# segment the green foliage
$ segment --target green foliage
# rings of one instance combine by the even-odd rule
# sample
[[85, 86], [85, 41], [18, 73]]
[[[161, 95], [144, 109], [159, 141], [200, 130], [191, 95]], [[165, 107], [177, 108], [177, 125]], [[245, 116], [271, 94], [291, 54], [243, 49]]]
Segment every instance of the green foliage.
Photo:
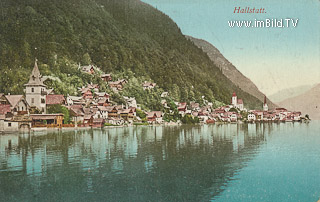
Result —
[[230, 112], [234, 112], [238, 113], [239, 112], [238, 109], [234, 108], [232, 108], [228, 111]]
[[116, 126], [116, 125], [109, 123], [105, 123], [104, 126]]
[[136, 108], [136, 113], [138, 117], [142, 119], [146, 118], [146, 116], [145, 112], [141, 111], [143, 110], [137, 109]]
[[192, 115], [188, 115], [188, 114], [186, 115], [181, 118], [181, 122], [185, 124], [192, 124], [199, 123], [199, 121], [198, 117], [193, 117]]
[[69, 115], [69, 110], [64, 106], [56, 104], [56, 105], [49, 106], [47, 109], [47, 113], [52, 114], [60, 113], [64, 114], [64, 124], [69, 124], [71, 120], [70, 113]]
[[[143, 103], [146, 109], [161, 110], [159, 93], [162, 89], [169, 92], [173, 99], [177, 101], [195, 100], [201, 102], [201, 96], [205, 96], [207, 100], [211, 102], [218, 100], [224, 103], [229, 103], [233, 90], [241, 98], [245, 100], [246, 107], [261, 108], [261, 104], [259, 100], [244, 92], [225, 77], [219, 69], [212, 63], [207, 55], [190, 41], [186, 39], [177, 26], [169, 17], [148, 5], [139, 1], [133, 0], [120, 1], [112, 0], [43, 0], [39, 1], [31, 0], [2, 0], [0, 22], [0, 92], [23, 93], [23, 86], [26, 82], [33, 66], [34, 58], [38, 58], [39, 63], [46, 64], [41, 74], [57, 76], [60, 80], [47, 81], [49, 86], [55, 88], [56, 93], [67, 94], [77, 94], [77, 88], [89, 82], [102, 82], [96, 75], [83, 74], [77, 68], [78, 64], [87, 65], [91, 63], [96, 65], [107, 73], [111, 72], [115, 74], [132, 73], [134, 78], [143, 78], [156, 82], [159, 88], [147, 93], [141, 91], [141, 80], [124, 90], [123, 95], [136, 95], [138, 102]], [[103, 84], [102, 88], [106, 88]]]

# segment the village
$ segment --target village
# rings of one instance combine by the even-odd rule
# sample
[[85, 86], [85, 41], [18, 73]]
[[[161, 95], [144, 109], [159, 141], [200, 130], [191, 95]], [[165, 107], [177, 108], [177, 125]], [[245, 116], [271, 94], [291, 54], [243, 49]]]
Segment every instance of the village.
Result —
[[[284, 108], [277, 108], [269, 110], [266, 99], [264, 97], [263, 110], [249, 110], [244, 107], [244, 101], [236, 96], [235, 91], [231, 97], [231, 103], [214, 109], [212, 103], [206, 101], [203, 106], [195, 102], [186, 103], [174, 102], [175, 110], [178, 114], [181, 120], [173, 121], [166, 121], [164, 117], [166, 113], [172, 114], [173, 110], [169, 107], [166, 99], [169, 95], [168, 91], [161, 94], [162, 99], [161, 103], [166, 111], [143, 111], [134, 97], [123, 97], [126, 103], [119, 105], [111, 100], [109, 94], [105, 92], [99, 92], [99, 85], [90, 83], [79, 89], [79, 96], [63, 95], [54, 93], [54, 89], [48, 89], [40, 72], [36, 61], [28, 82], [25, 85], [25, 95], [0, 94], [0, 132], [12, 132], [22, 130], [34, 131], [41, 130], [45, 130], [49, 128], [101, 128], [111, 126], [152, 125], [156, 124], [171, 125], [181, 124], [183, 118], [188, 118], [202, 124], [224, 123], [259, 122], [294, 122], [302, 120], [301, 112], [291, 112]], [[112, 74], [101, 73], [99, 77], [115, 92], [121, 91], [128, 81], [124, 79], [113, 81]], [[80, 71], [93, 75], [98, 68], [91, 65], [79, 67]], [[151, 90], [156, 87], [156, 83], [145, 81], [140, 86], [145, 90]], [[70, 121], [66, 123], [63, 111], [62, 109], [67, 109], [70, 116]], [[49, 113], [48, 109], [54, 107], [59, 108], [53, 113]]]

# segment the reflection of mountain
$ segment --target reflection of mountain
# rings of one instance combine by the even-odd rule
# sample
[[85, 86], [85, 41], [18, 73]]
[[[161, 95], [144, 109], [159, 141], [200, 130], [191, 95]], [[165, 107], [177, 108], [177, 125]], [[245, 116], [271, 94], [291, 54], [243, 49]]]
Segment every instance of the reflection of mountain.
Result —
[[[79, 200], [116, 201], [179, 201], [184, 200], [191, 201], [208, 200], [218, 195], [238, 171], [251, 159], [266, 136], [272, 129], [272, 125], [224, 125], [222, 126], [144, 127], [133, 128], [118, 128], [106, 130], [71, 132], [42, 135], [0, 136], [0, 171], [5, 171], [0, 173], [0, 195], [5, 196], [5, 201], [16, 200], [37, 200], [47, 198], [54, 200], [75, 201]], [[11, 139], [11, 149], [7, 146]]]
[[295, 111], [300, 111], [304, 114], [309, 114], [309, 115], [311, 119], [320, 120], [320, 84], [318, 84], [306, 92], [302, 94], [295, 97], [286, 99], [279, 103], [278, 104], [290, 110]]
[[[244, 91], [259, 99], [262, 103], [264, 102], [264, 98], [265, 96], [257, 87], [251, 80], [244, 75], [231, 63], [222, 55], [218, 49], [208, 42], [204, 40], [195, 38], [190, 36], [186, 36], [186, 38], [190, 40], [197, 46], [203, 50], [208, 56], [213, 63], [220, 68], [223, 74], [229, 79], [237, 86], [238, 86]], [[268, 99], [267, 98], [267, 103], [270, 109], [271, 108], [275, 108], [276, 106], [273, 102]], [[262, 104], [258, 107], [262, 108]]]
[[285, 100], [289, 98], [293, 98], [294, 97], [302, 94], [306, 92], [312, 88], [314, 86], [310, 85], [303, 85], [305, 86], [300, 86], [292, 88], [285, 89], [281, 90], [280, 91], [269, 96], [269, 97], [273, 102], [278, 103]]

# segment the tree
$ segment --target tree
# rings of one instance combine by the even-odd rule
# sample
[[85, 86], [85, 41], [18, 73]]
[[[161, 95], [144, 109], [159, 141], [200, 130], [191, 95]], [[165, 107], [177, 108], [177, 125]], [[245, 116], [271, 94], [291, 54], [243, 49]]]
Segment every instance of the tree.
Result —
[[56, 104], [51, 106], [50, 105], [47, 109], [47, 111], [49, 114], [53, 114], [60, 113], [64, 114], [64, 124], [69, 124], [71, 119], [70, 116], [69, 110], [64, 106]]

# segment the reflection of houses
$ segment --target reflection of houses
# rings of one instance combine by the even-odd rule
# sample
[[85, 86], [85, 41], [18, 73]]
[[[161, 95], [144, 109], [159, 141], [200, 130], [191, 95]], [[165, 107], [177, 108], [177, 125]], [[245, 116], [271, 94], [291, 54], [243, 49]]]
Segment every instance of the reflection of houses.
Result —
[[30, 117], [32, 120], [32, 127], [62, 127], [63, 122], [64, 118], [64, 115], [62, 114], [31, 114]]

